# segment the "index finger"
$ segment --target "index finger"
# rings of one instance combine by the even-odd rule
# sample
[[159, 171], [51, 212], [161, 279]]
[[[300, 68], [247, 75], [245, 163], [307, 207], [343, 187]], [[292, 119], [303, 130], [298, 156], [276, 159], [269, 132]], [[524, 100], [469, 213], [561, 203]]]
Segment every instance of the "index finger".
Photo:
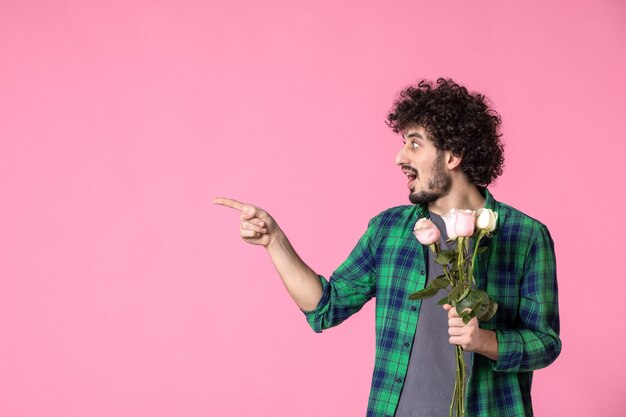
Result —
[[459, 316], [457, 311], [455, 307], [449, 306], [451, 307], [447, 310], [448, 312], [448, 317], [451, 318], [458, 318]]
[[218, 197], [213, 199], [213, 203], [215, 204], [224, 206], [236, 209], [241, 211], [244, 212], [246, 208], [246, 204], [243, 203], [233, 199], [225, 198], [221, 197]]

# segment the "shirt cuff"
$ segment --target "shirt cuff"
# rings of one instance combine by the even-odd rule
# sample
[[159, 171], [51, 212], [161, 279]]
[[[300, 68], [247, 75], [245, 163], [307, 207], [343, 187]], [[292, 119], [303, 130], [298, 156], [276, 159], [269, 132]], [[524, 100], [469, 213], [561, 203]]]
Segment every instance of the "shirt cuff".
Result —
[[516, 330], [495, 330], [498, 344], [498, 360], [496, 361], [489, 359], [493, 371], [500, 372], [518, 372], [521, 363], [523, 350], [524, 349], [522, 337]]
[[301, 310], [304, 314], [309, 324], [313, 330], [317, 333], [322, 333], [322, 321], [323, 315], [327, 312], [329, 308], [330, 290], [330, 285], [328, 281], [322, 276], [318, 274], [323, 290], [323, 294], [315, 309], [310, 311]]

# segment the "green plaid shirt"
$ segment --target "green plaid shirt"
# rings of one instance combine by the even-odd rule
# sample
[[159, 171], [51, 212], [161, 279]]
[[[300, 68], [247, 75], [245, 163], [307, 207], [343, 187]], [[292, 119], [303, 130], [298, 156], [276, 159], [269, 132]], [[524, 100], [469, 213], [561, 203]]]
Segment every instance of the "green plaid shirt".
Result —
[[[486, 291], [500, 305], [493, 319], [479, 323], [481, 328], [495, 330], [498, 343], [498, 360], [494, 361], [478, 354], [474, 355], [467, 393], [467, 417], [503, 417], [532, 416], [531, 383], [534, 370], [548, 366], [560, 353], [559, 325], [556, 270], [553, 243], [546, 226], [509, 206], [496, 201], [486, 189], [481, 189], [486, 198], [486, 207], [499, 213], [497, 228], [492, 237], [481, 241], [490, 248], [476, 258], [475, 277], [477, 286]], [[428, 217], [427, 207], [414, 205], [391, 208], [372, 219], [367, 230], [347, 259], [332, 275], [329, 281], [320, 276], [324, 292], [316, 309], [304, 314], [315, 332], [337, 325], [358, 311], [371, 297], [376, 297], [376, 356], [367, 413], [368, 417], [394, 417], [407, 371], [412, 344], [419, 316], [420, 300], [410, 301], [408, 295], [425, 287], [427, 248], [419, 243], [412, 233], [415, 222], [422, 217]]]

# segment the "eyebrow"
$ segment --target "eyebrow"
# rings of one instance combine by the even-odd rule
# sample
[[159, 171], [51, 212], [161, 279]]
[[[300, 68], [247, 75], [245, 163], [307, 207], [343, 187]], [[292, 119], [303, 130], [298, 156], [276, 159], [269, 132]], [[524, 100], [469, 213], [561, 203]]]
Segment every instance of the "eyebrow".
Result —
[[407, 135], [403, 137], [406, 139], [413, 138], [424, 139], [422, 135], [420, 133], [416, 132], [413, 132]]

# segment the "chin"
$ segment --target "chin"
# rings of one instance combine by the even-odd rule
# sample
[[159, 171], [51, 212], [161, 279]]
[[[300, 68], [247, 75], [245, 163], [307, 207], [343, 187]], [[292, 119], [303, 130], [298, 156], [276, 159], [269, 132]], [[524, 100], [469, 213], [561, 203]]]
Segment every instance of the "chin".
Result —
[[441, 195], [437, 193], [417, 192], [412, 192], [409, 196], [409, 201], [414, 204], [418, 204], [427, 205], [435, 201], [441, 197]]

